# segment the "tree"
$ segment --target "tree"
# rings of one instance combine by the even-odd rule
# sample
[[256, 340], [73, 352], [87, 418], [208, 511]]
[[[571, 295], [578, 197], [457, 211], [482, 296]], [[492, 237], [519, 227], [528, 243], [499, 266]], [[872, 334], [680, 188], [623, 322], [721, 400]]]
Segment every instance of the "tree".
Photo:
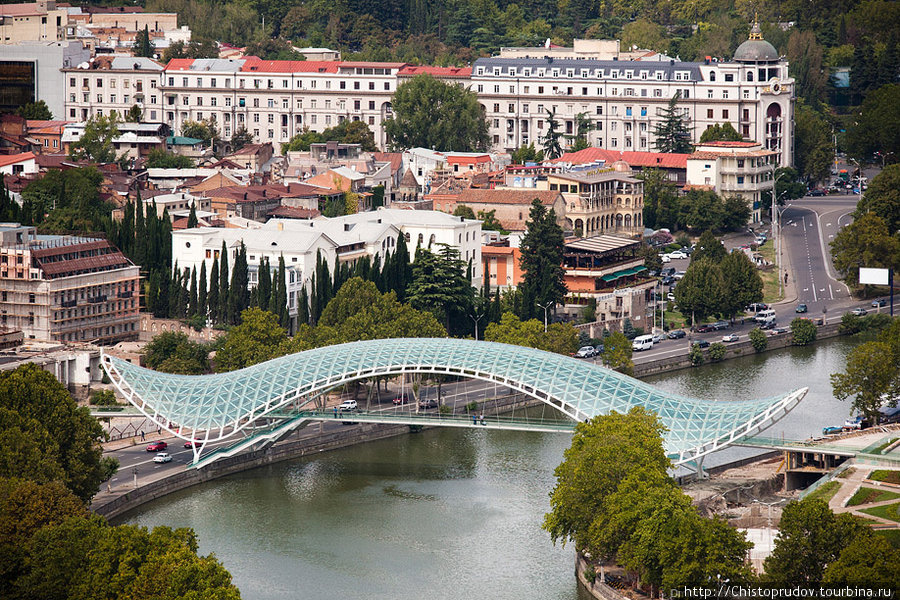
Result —
[[680, 113], [677, 105], [682, 93], [678, 90], [670, 101], [668, 107], [663, 111], [661, 120], [655, 127], [653, 133], [655, 138], [654, 146], [658, 152], [669, 153], [688, 153], [692, 151], [691, 136], [686, 124], [684, 115]]
[[154, 57], [154, 48], [150, 38], [148, 26], [145, 25], [144, 29], [137, 32], [135, 38], [133, 49], [134, 56], [152, 58]]
[[484, 331], [484, 340], [540, 349], [569, 356], [577, 350], [579, 342], [577, 332], [571, 324], [556, 323], [549, 326], [545, 333], [543, 323], [537, 319], [522, 321], [509, 311], [501, 316], [500, 321], [488, 324]]
[[708, 316], [719, 312], [722, 302], [723, 285], [721, 268], [711, 259], [706, 258], [699, 260], [692, 260], [682, 280], [675, 289], [676, 302], [683, 314], [692, 316], [692, 324], [695, 324], [694, 319], [701, 320]]
[[58, 170], [50, 170], [41, 178], [29, 183], [22, 192], [23, 203], [21, 208], [20, 215], [26, 224], [40, 225], [43, 232], [64, 231], [96, 231], [102, 229], [102, 221], [109, 216], [111, 206], [100, 197], [100, 188], [104, 177], [95, 167], [83, 167], [74, 169]]
[[[539, 315], [538, 305], [557, 304], [563, 300], [567, 292], [564, 282], [565, 271], [562, 266], [564, 239], [562, 230], [556, 221], [556, 214], [552, 208], [548, 210], [538, 199], [533, 199], [529, 215], [529, 219], [526, 223], [527, 231], [520, 244], [521, 255], [519, 264], [524, 272], [521, 288], [523, 304], [521, 317], [528, 318]], [[542, 307], [540, 317], [544, 316]]]
[[677, 229], [680, 202], [673, 183], [669, 180], [666, 172], [660, 169], [644, 169], [636, 177], [644, 181], [644, 197], [643, 220], [645, 226], [655, 229], [660, 228]]
[[782, 514], [779, 531], [772, 553], [764, 561], [765, 581], [776, 585], [814, 587], [821, 584], [826, 566], [835, 562], [847, 546], [867, 528], [848, 513], [835, 515], [824, 501], [816, 499], [800, 501], [787, 504]]
[[198, 299], [198, 315], [202, 318], [202, 322], [205, 326], [207, 320], [208, 312], [208, 283], [205, 260], [202, 260], [200, 268]]
[[459, 259], [459, 251], [452, 246], [440, 244], [437, 255], [426, 248], [418, 248], [413, 266], [412, 280], [407, 291], [408, 301], [413, 308], [430, 312], [441, 322], [450, 334], [469, 331], [468, 312], [473, 303], [474, 293], [471, 283], [465, 276], [465, 263]]
[[482, 221], [482, 231], [497, 231], [504, 235], [508, 235], [509, 231], [505, 229], [496, 217], [496, 210], [492, 210], [486, 211], [478, 211], [477, 215], [477, 219]]
[[216, 353], [215, 366], [217, 372], [225, 372], [239, 369], [268, 360], [280, 355], [279, 346], [288, 340], [287, 331], [280, 326], [277, 315], [252, 306], [240, 313], [240, 324], [229, 330], [225, 337], [220, 350]]
[[474, 211], [468, 206], [463, 204], [459, 204], [454, 208], [453, 216], [458, 217], [462, 217], [466, 219], [474, 220], [476, 217]]
[[623, 333], [615, 332], [603, 340], [603, 349], [601, 353], [603, 364], [610, 368], [628, 375], [633, 375], [633, 347], [632, 343]]
[[882, 587], [886, 589], [900, 589], [900, 570], [896, 569], [900, 561], [900, 549], [893, 547], [884, 536], [868, 531], [861, 531], [840, 553], [838, 560], [826, 566], [822, 582], [826, 586], [856, 586], [862, 588], [873, 586]]
[[691, 262], [698, 261], [707, 258], [716, 264], [720, 264], [729, 254], [722, 243], [711, 231], [707, 230], [702, 233], [696, 244], [695, 250], [691, 255]]
[[192, 168], [196, 165], [190, 157], [174, 154], [158, 148], [154, 148], [147, 153], [146, 168], [183, 169]]
[[852, 409], [865, 415], [872, 423], [878, 423], [880, 416], [880, 410], [883, 405], [896, 406], [900, 397], [900, 344], [891, 344], [889, 335], [882, 335], [879, 341], [867, 342], [856, 347], [847, 355], [845, 372], [832, 374], [830, 378], [835, 397], [842, 400], [853, 397]]
[[367, 124], [363, 121], [356, 121], [349, 119], [345, 119], [335, 126], [327, 129], [321, 134], [324, 141], [336, 141], [347, 144], [360, 144], [362, 151], [369, 152], [376, 152], [378, 149], [375, 143], [374, 134]]
[[219, 288], [218, 294], [217, 321], [219, 323], [228, 324], [229, 288], [229, 279], [230, 273], [228, 261], [228, 251], [224, 239], [223, 241], [220, 255]]
[[110, 163], [116, 161], [115, 149], [112, 141], [119, 136], [118, 124], [120, 121], [117, 113], [113, 111], [108, 115], [97, 115], [88, 119], [85, 125], [84, 132], [79, 140], [70, 145], [69, 157], [75, 160], [84, 160], [96, 163]]
[[743, 137], [739, 134], [729, 122], [722, 124], [715, 124], [707, 128], [702, 134], [699, 140], [701, 144], [714, 141], [742, 141]]
[[104, 439], [104, 433], [98, 421], [91, 417], [86, 407], [79, 408], [62, 384], [52, 375], [30, 363], [13, 370], [0, 372], [0, 434], [2, 453], [0, 464], [0, 477], [20, 477], [43, 483], [60, 481], [85, 503], [98, 491], [102, 477], [100, 441]]
[[303, 54], [295, 50], [293, 46], [289, 40], [282, 38], [273, 38], [255, 42], [247, 46], [244, 53], [249, 56], [256, 56], [264, 60], [279, 60], [302, 61], [306, 60]]
[[187, 374], [202, 374], [209, 371], [209, 363], [208, 359], [209, 349], [207, 345], [190, 340], [186, 334], [179, 332], [162, 332], [154, 337], [144, 348], [145, 363], [149, 368], [168, 373]]
[[522, 165], [529, 162], [541, 163], [544, 159], [544, 152], [535, 150], [534, 142], [532, 142], [526, 146], [522, 146], [512, 153], [511, 158], [513, 164], [518, 165]]
[[724, 204], [719, 196], [713, 191], [692, 189], [678, 201], [678, 213], [675, 223], [679, 226], [701, 231], [710, 230], [723, 230], [724, 218]]
[[209, 320], [214, 324], [219, 322], [218, 315], [219, 297], [220, 277], [219, 273], [218, 256], [214, 257], [210, 273], [209, 284], [209, 289], [207, 297], [207, 312]]
[[795, 128], [794, 139], [795, 147], [794, 154], [796, 167], [801, 176], [809, 181], [816, 182], [826, 181], [829, 177], [835, 151], [830, 134], [830, 127], [824, 115], [818, 110], [798, 99], [794, 112]]
[[758, 327], [751, 329], [748, 336], [750, 340], [755, 352], [759, 353], [764, 351], [767, 349], [768, 339], [764, 331], [763, 331]]
[[737, 251], [729, 254], [721, 261], [720, 268], [722, 273], [723, 291], [722, 312], [733, 317], [751, 303], [761, 302], [763, 298], [763, 282], [755, 266], [744, 252]]
[[798, 317], [792, 320], [790, 326], [792, 334], [792, 345], [807, 345], [815, 341], [817, 332], [815, 324], [811, 320]]
[[884, 220], [876, 214], [868, 213], [856, 219], [849, 225], [841, 229], [830, 244], [835, 268], [842, 276], [842, 280], [850, 286], [859, 287], [859, 267], [882, 268], [900, 268], [900, 238], [889, 233]]
[[196, 212], [196, 203], [192, 203], [191, 206], [187, 222], [187, 228], [190, 229], [198, 226], [198, 220]]
[[227, 312], [227, 316], [226, 321], [232, 325], [236, 325], [243, 310], [249, 306], [249, 278], [246, 248], [243, 242], [241, 242], [235, 261], [234, 265], [231, 270], [231, 279], [228, 291]]
[[725, 198], [722, 219], [722, 229], [726, 231], [742, 231], [747, 225], [751, 216], [751, 210], [746, 199], [738, 195], [732, 195]]
[[53, 116], [49, 108], [46, 104], [44, 100], [38, 100], [35, 102], [30, 102], [20, 106], [15, 113], [27, 120], [52, 120]]
[[234, 130], [235, 131], [230, 141], [230, 143], [233, 152], [239, 150], [245, 146], [245, 145], [253, 143], [254, 139], [253, 135], [242, 125]]
[[823, 47], [816, 42], [816, 37], [813, 32], [794, 29], [789, 37], [787, 45], [787, 56], [790, 66], [791, 75], [796, 78], [795, 88], [797, 95], [812, 103], [824, 100], [824, 94], [828, 79], [827, 71], [823, 67]]
[[560, 157], [562, 153], [560, 141], [563, 135], [559, 130], [559, 123], [554, 112], [547, 108], [547, 128], [546, 132], [541, 138], [541, 142], [543, 146], [542, 152], [547, 159], [554, 159]]
[[189, 120], [183, 123], [182, 128], [182, 135], [189, 138], [200, 139], [207, 145], [211, 144], [218, 139], [218, 132], [217, 128], [213, 122], [204, 120], [201, 121]]
[[143, 113], [140, 107], [136, 104], [133, 104], [125, 114], [125, 121], [133, 123], [140, 123], [142, 119]]
[[900, 162], [887, 166], [877, 175], [873, 178], [862, 198], [859, 202], [854, 217], [858, 219], [868, 213], [878, 215], [886, 223], [888, 234], [896, 234], [900, 228]]
[[0, 222], [21, 222], [20, 209], [18, 203], [13, 200], [5, 183], [4, 177], [0, 176]]
[[[847, 153], [861, 161], [869, 161], [875, 152], [886, 153], [900, 148], [900, 90], [900, 83], [892, 83], [874, 90], [867, 95], [859, 110], [857, 121], [850, 126], [847, 133]], [[900, 157], [894, 156], [896, 162]]]
[[384, 128], [393, 150], [401, 150], [414, 147], [435, 148], [447, 151], [484, 151], [489, 145], [488, 125], [482, 108], [475, 93], [460, 86], [443, 83], [427, 74], [420, 74], [399, 86], [392, 98], [393, 116], [384, 122]]

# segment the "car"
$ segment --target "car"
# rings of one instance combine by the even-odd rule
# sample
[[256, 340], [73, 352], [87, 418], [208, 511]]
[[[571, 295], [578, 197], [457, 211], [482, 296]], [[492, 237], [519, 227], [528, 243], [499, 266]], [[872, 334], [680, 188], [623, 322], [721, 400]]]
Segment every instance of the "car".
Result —
[[676, 271], [677, 270], [673, 267], [667, 267], [662, 269], [660, 273], [663, 277], [668, 276], [673, 276]]
[[671, 302], [675, 302], [676, 300], [674, 293], [670, 292], [668, 293], [667, 294], [666, 299]]
[[401, 394], [393, 399], [392, 402], [395, 405], [402, 405], [407, 403], [411, 400], [407, 394]]
[[573, 356], [576, 358], [590, 358], [596, 355], [596, 349], [592, 346], [585, 346], [580, 348]]
[[694, 340], [690, 345], [695, 346], [701, 348], [707, 348], [710, 346], [710, 342], [706, 340]]
[[788, 328], [780, 327], [776, 327], [771, 330], [771, 334], [774, 335], [784, 334], [789, 332], [790, 331]]
[[764, 330], [774, 330], [776, 326], [776, 322], [773, 320], [771, 321], [763, 322], [758, 325], [759, 329]]
[[436, 408], [438, 404], [437, 400], [432, 398], [433, 399], [424, 399], [419, 402], [419, 408], [423, 409]]
[[876, 308], [879, 307], [883, 307], [887, 305], [887, 299], [883, 298], [881, 299], [877, 299], [872, 302], [871, 306]]
[[707, 333], [715, 331], [715, 328], [713, 324], [705, 324], [697, 327], [696, 330], [697, 333]]
[[186, 449], [200, 448], [200, 443], [196, 441], [186, 441], [183, 446]]
[[686, 337], [686, 333], [682, 330], [672, 330], [674, 331], [670, 331], [668, 335], [669, 339], [680, 339]]
[[653, 344], [656, 344], [662, 342], [665, 338], [665, 336], [661, 333], [654, 333], [653, 335], [652, 333], [652, 338]]
[[672, 284], [676, 281], [673, 275], [668, 275], [664, 277], [663, 277], [660, 283], [664, 286], [668, 286]]
[[857, 307], [851, 311], [852, 314], [856, 316], [862, 316], [866, 315], [868, 311], [864, 308], [860, 307]]
[[670, 255], [664, 254], [659, 255], [659, 256], [662, 263], [669, 263], [671, 260], [669, 256]]
[[806, 313], [808, 312], [808, 308], [806, 304], [801, 303], [797, 305], [795, 309], [795, 313]]
[[829, 435], [838, 434], [843, 431], [843, 427], [831, 426], [825, 426], [822, 431], [824, 435]]
[[673, 276], [676, 281], [680, 280], [684, 277], [686, 272], [684, 271], [676, 271], [676, 272]]
[[824, 190], [820, 189], [817, 188], [809, 191], [808, 195], [816, 197], [825, 196], [826, 194]]
[[762, 303], [751, 303], [745, 310], [745, 312], [752, 312], [757, 313], [769, 309], [769, 305]]
[[727, 321], [717, 321], [712, 324], [712, 326], [715, 331], [719, 331], [730, 327], [730, 323]]
[[690, 258], [688, 254], [682, 250], [676, 250], [668, 254], [669, 258], [673, 260], [679, 259], [685, 259]]
[[739, 336], [735, 334], [730, 334], [722, 337], [722, 342], [728, 343], [735, 342], [739, 341]]
[[171, 455], [165, 452], [158, 452], [153, 459], [153, 463], [167, 463], [172, 461]]
[[168, 445], [165, 441], [154, 441], [149, 444], [146, 448], [146, 452], [158, 452], [163, 451], [167, 449]]
[[353, 411], [358, 409], [358, 405], [357, 401], [352, 399], [348, 399], [343, 401], [338, 408], [339, 411]]

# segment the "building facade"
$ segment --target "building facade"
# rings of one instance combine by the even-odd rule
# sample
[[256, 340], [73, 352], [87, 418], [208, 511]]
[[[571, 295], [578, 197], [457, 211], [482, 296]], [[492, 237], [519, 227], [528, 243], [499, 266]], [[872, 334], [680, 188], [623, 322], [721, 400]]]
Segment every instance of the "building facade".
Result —
[[607, 233], [631, 236], [642, 234], [643, 228], [642, 216], [643, 204], [643, 181], [634, 177], [629, 164], [618, 161], [608, 167], [602, 166], [549, 174], [547, 180], [550, 191], [561, 191], [566, 204], [565, 215], [570, 229], [579, 237], [591, 237]]
[[35, 227], [11, 223], [0, 225], [0, 329], [20, 329], [28, 339], [80, 342], [97, 341], [104, 343], [137, 338], [139, 327], [139, 268], [105, 240], [78, 237], [37, 235]]
[[763, 149], [762, 145], [750, 142], [722, 141], [698, 145], [687, 160], [687, 182], [689, 186], [711, 187], [722, 197], [737, 196], [743, 197], [751, 211], [751, 221], [755, 223], [760, 221], [768, 193], [774, 190], [774, 171], [778, 155], [776, 151]]

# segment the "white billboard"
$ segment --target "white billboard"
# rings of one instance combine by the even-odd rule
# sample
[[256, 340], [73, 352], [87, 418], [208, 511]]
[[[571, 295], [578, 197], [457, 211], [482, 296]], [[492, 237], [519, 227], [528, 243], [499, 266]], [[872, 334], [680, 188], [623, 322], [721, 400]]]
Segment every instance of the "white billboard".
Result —
[[889, 269], [883, 268], [859, 268], [859, 284], [880, 285], [888, 285], [889, 281]]

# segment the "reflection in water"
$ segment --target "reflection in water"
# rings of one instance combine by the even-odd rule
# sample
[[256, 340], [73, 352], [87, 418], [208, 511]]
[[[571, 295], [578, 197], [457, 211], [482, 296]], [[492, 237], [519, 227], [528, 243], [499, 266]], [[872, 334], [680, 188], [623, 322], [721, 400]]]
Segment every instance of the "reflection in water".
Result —
[[[309, 598], [325, 600], [364, 597], [368, 599], [474, 598], [584, 600], [573, 578], [573, 548], [554, 548], [540, 527], [554, 481], [553, 472], [570, 440], [567, 435], [446, 429], [380, 441], [246, 472], [173, 494], [130, 514], [125, 522], [147, 525], [190, 526], [198, 533], [202, 553], [214, 552], [230, 571], [246, 600]], [[801, 437], [817, 433], [825, 425], [842, 422], [848, 414], [847, 405], [832, 398], [827, 375], [839, 369], [852, 343], [837, 339], [810, 348], [799, 348], [648, 378], [656, 386], [686, 395], [724, 400], [771, 397], [805, 385], [811, 388], [805, 400], [767, 435]], [[739, 456], [747, 450], [727, 450], [706, 464]]]

